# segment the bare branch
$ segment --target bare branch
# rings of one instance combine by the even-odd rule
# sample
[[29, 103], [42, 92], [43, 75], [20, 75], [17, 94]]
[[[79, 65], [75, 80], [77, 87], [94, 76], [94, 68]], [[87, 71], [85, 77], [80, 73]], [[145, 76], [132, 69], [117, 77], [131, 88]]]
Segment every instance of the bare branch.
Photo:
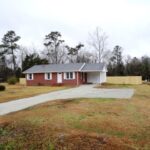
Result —
[[96, 50], [98, 54], [98, 61], [99, 63], [103, 61], [104, 56], [103, 56], [106, 49], [107, 41], [108, 37], [104, 31], [103, 33], [103, 30], [98, 27], [96, 29], [92, 34], [90, 32], [89, 37], [90, 39], [88, 43], [89, 43], [89, 45], [93, 47], [95, 51]]

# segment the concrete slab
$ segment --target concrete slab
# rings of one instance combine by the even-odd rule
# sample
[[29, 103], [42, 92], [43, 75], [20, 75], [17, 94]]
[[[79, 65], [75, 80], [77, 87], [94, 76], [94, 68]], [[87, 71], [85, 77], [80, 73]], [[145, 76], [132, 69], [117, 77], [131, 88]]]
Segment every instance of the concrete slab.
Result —
[[134, 90], [132, 89], [108, 89], [94, 88], [95, 85], [83, 85], [75, 88], [67, 89], [59, 91], [51, 92], [52, 93], [43, 94], [28, 98], [25, 98], [8, 102], [2, 103], [0, 103], [0, 115], [4, 115], [9, 113], [25, 109], [32, 106], [49, 101], [54, 100], [60, 99], [79, 98], [111, 98], [128, 99], [132, 97], [134, 93]]

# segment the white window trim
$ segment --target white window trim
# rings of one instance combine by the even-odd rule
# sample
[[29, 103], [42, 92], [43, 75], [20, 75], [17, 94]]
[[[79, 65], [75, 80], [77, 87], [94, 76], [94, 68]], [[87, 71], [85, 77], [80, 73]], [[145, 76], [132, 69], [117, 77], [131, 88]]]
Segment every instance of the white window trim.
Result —
[[[44, 77], [46, 81], [47, 80], [52, 80], [52, 73], [45, 73]], [[50, 79], [48, 79], [48, 75], [46, 74], [50, 74]]]
[[[67, 80], [74, 80], [75, 78], [75, 72], [64, 72], [64, 79]], [[71, 79], [70, 77], [70, 73], [73, 73], [73, 77]], [[67, 73], [69, 73], [69, 78], [67, 78]]]
[[[35, 74], [29, 73], [27, 75], [27, 80], [32, 80], [34, 79], [34, 75]], [[29, 78], [30, 74], [31, 74], [31, 79]]]

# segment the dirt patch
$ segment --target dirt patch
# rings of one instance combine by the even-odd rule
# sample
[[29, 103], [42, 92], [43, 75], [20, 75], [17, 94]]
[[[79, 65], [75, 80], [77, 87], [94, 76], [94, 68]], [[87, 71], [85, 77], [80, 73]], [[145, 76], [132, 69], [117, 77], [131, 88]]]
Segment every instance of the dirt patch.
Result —
[[9, 146], [11, 148], [9, 149], [14, 149], [18, 150], [20, 149], [24, 150], [29, 149], [44, 150], [48, 149], [57, 150], [111, 150], [135, 150], [132, 146], [132, 142], [125, 138], [118, 138], [114, 136], [101, 135], [94, 133], [81, 132], [76, 130], [73, 130], [69, 132], [60, 131], [56, 130], [53, 130], [46, 126], [39, 126], [41, 127], [31, 125], [26, 123], [27, 124], [16, 124], [15, 122], [12, 124], [10, 124], [7, 122], [0, 125], [0, 148], [4, 148], [4, 149]]

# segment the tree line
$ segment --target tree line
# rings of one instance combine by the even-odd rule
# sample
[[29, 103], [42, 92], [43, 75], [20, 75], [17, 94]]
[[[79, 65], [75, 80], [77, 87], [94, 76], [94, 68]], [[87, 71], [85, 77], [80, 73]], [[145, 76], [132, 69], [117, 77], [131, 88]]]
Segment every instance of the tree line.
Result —
[[22, 72], [27, 69], [34, 65], [41, 64], [49, 64], [72, 63], [98, 63], [103, 62], [107, 64], [108, 71], [108, 75], [115, 76], [138, 75], [142, 75], [144, 80], [150, 80], [150, 56], [143, 56], [140, 58], [133, 57], [132, 59], [130, 56], [124, 58], [123, 53], [123, 48], [117, 44], [113, 50], [108, 50], [107, 45], [107, 41], [108, 37], [104, 31], [97, 27], [93, 33], [89, 34], [89, 38], [88, 43], [90, 51], [86, 48], [84, 44], [79, 43], [73, 47], [68, 45], [62, 37], [61, 33], [57, 31], [53, 31], [46, 35], [45, 34], [43, 45], [43, 50], [40, 52], [35, 49], [32, 53], [30, 48], [29, 49], [18, 44], [18, 42], [21, 38], [20, 36], [16, 35], [15, 31], [10, 30], [3, 36], [0, 45], [0, 80], [6, 80], [10, 76], [14, 76], [18, 77], [22, 76]]
[[108, 73], [109, 76], [142, 76], [142, 79], [145, 80], [150, 81], [150, 57], [145, 55], [139, 58], [135, 57], [131, 58], [129, 55], [125, 58], [123, 58], [123, 49], [122, 47], [117, 45], [118, 46], [115, 46], [112, 52], [112, 58], [111, 56], [108, 65], [107, 64]]

